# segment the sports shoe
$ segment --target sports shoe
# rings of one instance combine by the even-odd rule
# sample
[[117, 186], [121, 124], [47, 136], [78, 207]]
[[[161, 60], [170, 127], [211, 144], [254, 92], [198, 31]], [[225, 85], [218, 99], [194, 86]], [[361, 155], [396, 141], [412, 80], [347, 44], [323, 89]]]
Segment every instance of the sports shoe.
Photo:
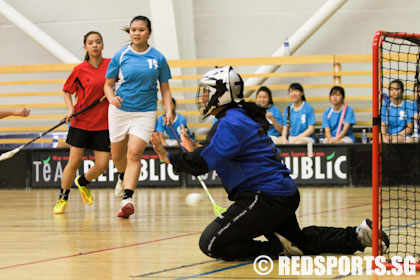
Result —
[[125, 218], [127, 218], [135, 212], [131, 197], [124, 199], [121, 201], [121, 209], [118, 214], [118, 217]]
[[284, 252], [283, 253], [284, 255], [289, 257], [292, 256], [303, 256], [303, 253], [299, 248], [286, 238], [281, 235], [277, 233], [274, 233], [274, 234], [280, 241], [283, 247]]
[[[372, 247], [372, 221], [369, 219], [365, 219], [356, 229], [356, 231], [358, 238], [361, 242], [363, 246], [368, 247]], [[381, 237], [381, 251], [382, 253], [386, 253], [388, 251], [390, 244], [389, 238], [386, 233], [382, 230]]]
[[118, 177], [117, 175], [118, 179], [118, 180], [115, 186], [115, 196], [118, 197], [122, 197], [124, 193], [124, 189], [123, 180], [120, 179], [119, 174]]
[[63, 199], [58, 199], [54, 208], [53, 211], [54, 214], [63, 214], [66, 208], [67, 202], [67, 200]]
[[79, 179], [81, 176], [81, 175], [77, 177], [76, 177], [74, 181], [74, 182], [79, 189], [82, 199], [83, 200], [85, 204], [90, 205], [93, 203], [93, 198], [91, 193], [88, 187], [89, 186], [81, 186], [79, 183]]

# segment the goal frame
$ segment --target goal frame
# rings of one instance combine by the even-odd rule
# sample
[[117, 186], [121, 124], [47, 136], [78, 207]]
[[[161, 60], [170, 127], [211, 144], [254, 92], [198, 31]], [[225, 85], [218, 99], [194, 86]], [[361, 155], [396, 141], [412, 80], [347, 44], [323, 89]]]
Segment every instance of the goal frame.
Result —
[[[381, 180], [382, 182], [381, 162], [382, 144], [380, 140], [380, 130], [381, 122], [379, 108], [381, 93], [380, 66], [379, 51], [384, 36], [397, 38], [410, 37], [415, 37], [420, 39], [420, 34], [401, 32], [394, 32], [378, 31], [374, 34], [372, 49], [372, 228], [372, 254], [374, 258], [380, 255], [379, 236], [380, 238], [380, 214], [379, 210], [382, 201], [381, 196]], [[384, 264], [387, 269], [391, 269], [395, 267], [392, 264], [388, 262]], [[420, 270], [420, 264], [418, 261], [415, 265], [417, 270]]]

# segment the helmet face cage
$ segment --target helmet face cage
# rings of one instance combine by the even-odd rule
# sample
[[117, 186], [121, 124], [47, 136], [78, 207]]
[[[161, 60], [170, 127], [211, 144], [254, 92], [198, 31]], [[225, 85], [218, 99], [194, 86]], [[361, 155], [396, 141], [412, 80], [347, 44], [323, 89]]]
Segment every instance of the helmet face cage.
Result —
[[203, 118], [205, 118], [216, 108], [220, 106], [234, 102], [239, 103], [243, 98], [243, 83], [242, 78], [229, 66], [217, 68], [206, 73], [200, 81], [196, 97], [196, 104], [199, 111]]
[[200, 84], [197, 91], [196, 98], [196, 104], [199, 111], [203, 118], [207, 117], [211, 111], [209, 107], [208, 109], [207, 106], [211, 97], [212, 96], [216, 93], [216, 89], [210, 86], [206, 85], [202, 85]]

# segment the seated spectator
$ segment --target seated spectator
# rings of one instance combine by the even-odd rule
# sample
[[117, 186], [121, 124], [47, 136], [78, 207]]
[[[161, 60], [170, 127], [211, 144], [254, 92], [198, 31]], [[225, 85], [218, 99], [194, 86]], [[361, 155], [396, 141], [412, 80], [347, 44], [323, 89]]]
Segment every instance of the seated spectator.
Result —
[[17, 116], [26, 117], [30, 114], [30, 110], [26, 108], [21, 108], [17, 109], [10, 109], [0, 110], [0, 119], [7, 118], [5, 117], [12, 116]]
[[325, 139], [323, 143], [345, 143], [347, 144], [354, 143], [355, 139], [354, 135], [352, 130], [353, 126], [356, 122], [354, 111], [350, 106], [346, 106], [344, 102], [345, 97], [345, 93], [344, 89], [340, 86], [335, 86], [330, 90], [329, 97], [332, 106], [323, 112], [322, 127], [325, 131]]
[[[158, 133], [162, 143], [166, 146], [177, 146], [178, 144], [175, 135], [173, 135], [172, 130], [166, 125], [164, 121], [165, 115], [161, 115], [157, 120], [155, 129]], [[179, 138], [181, 134], [181, 125], [183, 125], [186, 129], [187, 127], [187, 123], [186, 118], [182, 115], [178, 113], [176, 113], [176, 102], [174, 98], [172, 98], [173, 106], [173, 115], [175, 116], [172, 124], [175, 131], [179, 134]], [[190, 138], [194, 138], [193, 137], [191, 133], [187, 128], [187, 132]]]
[[401, 80], [396, 79], [389, 84], [389, 95], [390, 101], [388, 106], [382, 106], [381, 115], [381, 125], [382, 139], [384, 143], [390, 143], [413, 142], [413, 138], [407, 137], [413, 133], [413, 106], [411, 102], [403, 99], [404, 86]]
[[283, 120], [281, 110], [273, 104], [272, 94], [270, 89], [264, 86], [263, 86], [258, 89], [256, 96], [256, 104], [266, 109], [266, 118], [270, 125], [269, 129], [267, 132], [268, 136], [270, 136], [275, 144], [280, 144], [280, 140], [279, 138], [283, 129]]
[[284, 113], [284, 118], [285, 124], [283, 127], [282, 135], [280, 139], [282, 144], [298, 144], [315, 143], [315, 127], [316, 121], [313, 107], [307, 102], [304, 94], [304, 90], [301, 84], [297, 83], [292, 83], [288, 90], [292, 103], [287, 106]]

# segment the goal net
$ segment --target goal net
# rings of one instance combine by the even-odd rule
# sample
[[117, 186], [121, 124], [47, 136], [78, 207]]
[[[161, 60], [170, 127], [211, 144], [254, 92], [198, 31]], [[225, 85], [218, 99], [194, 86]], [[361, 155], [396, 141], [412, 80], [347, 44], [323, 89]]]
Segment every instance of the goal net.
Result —
[[[395, 256], [405, 257], [412, 256], [417, 260], [417, 269], [419, 269], [420, 251], [420, 149], [418, 133], [418, 112], [420, 108], [419, 97], [417, 92], [420, 87], [419, 65], [420, 55], [420, 34], [415, 34], [378, 31], [374, 37], [372, 62], [373, 86], [372, 113], [373, 117], [372, 166], [373, 208], [373, 256], [384, 255], [388, 260]], [[385, 231], [388, 235], [390, 240], [390, 247], [388, 252], [382, 252], [378, 240], [381, 230]]]

